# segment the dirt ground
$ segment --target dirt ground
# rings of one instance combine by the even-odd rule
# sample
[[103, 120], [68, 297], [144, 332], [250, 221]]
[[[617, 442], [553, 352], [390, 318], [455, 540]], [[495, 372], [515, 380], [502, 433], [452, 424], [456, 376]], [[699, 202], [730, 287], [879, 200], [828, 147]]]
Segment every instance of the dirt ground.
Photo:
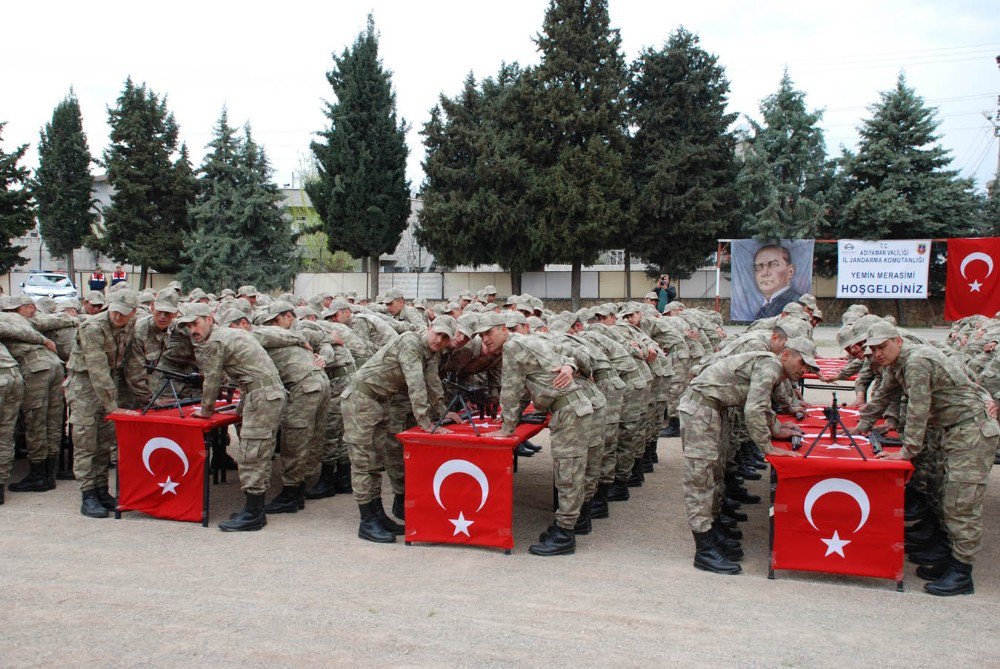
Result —
[[[547, 450], [522, 462], [515, 478], [515, 549], [510, 557], [493, 550], [426, 545], [375, 545], [356, 538], [358, 513], [349, 495], [311, 503], [299, 514], [271, 517], [265, 531], [226, 535], [213, 526], [241, 503], [236, 478], [213, 488], [212, 527], [163, 521], [128, 512], [122, 520], [92, 520], [78, 514], [79, 494], [72, 481], [44, 494], [10, 493], [0, 512], [0, 663], [5, 666], [211, 666], [216, 667], [351, 666], [652, 666], [831, 667], [998, 666], [1000, 654], [1000, 468], [994, 469], [985, 509], [986, 537], [975, 571], [976, 594], [944, 599], [925, 595], [909, 564], [903, 594], [889, 581], [779, 572], [776, 580], [767, 580], [767, 504], [746, 507], [744, 574], [732, 577], [708, 574], [692, 568], [693, 543], [682, 514], [679, 439], [660, 440], [661, 462], [628, 502], [612, 504], [612, 518], [594, 522], [595, 532], [579, 539], [576, 555], [552, 558], [531, 557], [526, 548], [551, 520], [551, 468]], [[766, 478], [748, 484], [752, 492], [766, 496]], [[832, 329], [816, 335], [821, 344], [833, 341]], [[27, 464], [18, 461], [14, 476], [22, 476]], [[535, 443], [548, 445], [544, 432]]]

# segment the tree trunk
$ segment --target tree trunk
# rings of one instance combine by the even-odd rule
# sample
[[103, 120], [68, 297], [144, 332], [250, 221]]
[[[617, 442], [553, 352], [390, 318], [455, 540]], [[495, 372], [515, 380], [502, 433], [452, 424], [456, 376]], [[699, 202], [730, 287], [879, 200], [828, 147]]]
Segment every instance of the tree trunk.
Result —
[[520, 295], [521, 293], [522, 273], [518, 271], [510, 273], [511, 281], [511, 293], [514, 295]]
[[580, 310], [580, 300], [582, 273], [582, 263], [579, 261], [573, 261], [571, 275], [571, 297], [572, 311]]
[[631, 279], [630, 275], [631, 269], [631, 257], [629, 248], [624, 250], [625, 294], [626, 301], [631, 301], [632, 297], [631, 288]]
[[369, 290], [370, 293], [369, 298], [374, 301], [379, 292], [379, 260], [378, 256], [371, 256], [368, 261], [370, 281]]
[[67, 275], [71, 281], [78, 289], [78, 293], [82, 293], [82, 291], [77, 283], [75, 275], [74, 252], [70, 251], [66, 256], [67, 270]]
[[147, 280], [148, 273], [147, 266], [143, 263], [140, 267], [140, 272], [139, 285], [138, 290], [141, 291], [145, 289]]

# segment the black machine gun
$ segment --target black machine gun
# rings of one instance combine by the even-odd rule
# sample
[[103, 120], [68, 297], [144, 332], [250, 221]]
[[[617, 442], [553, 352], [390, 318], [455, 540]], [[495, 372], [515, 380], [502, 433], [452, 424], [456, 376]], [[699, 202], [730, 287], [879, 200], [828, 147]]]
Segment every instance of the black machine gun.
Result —
[[[868, 459], [867, 458], [844, 423], [839, 411], [839, 407], [836, 394], [834, 394], [830, 406], [824, 408], [824, 415], [826, 419], [826, 423], [813, 440], [803, 457], [809, 457], [814, 447], [828, 430], [832, 440], [836, 444], [837, 434], [837, 427], [841, 428], [855, 449], [864, 461]], [[793, 437], [792, 444], [792, 450], [798, 450], [801, 448], [803, 442], [800, 436], [797, 441]]]
[[[479, 419], [483, 420], [487, 417], [496, 418], [498, 407], [486, 387], [465, 386], [457, 382], [453, 374], [449, 374], [442, 382], [444, 389], [454, 393], [446, 409], [445, 414], [455, 411], [466, 421], [471, 425], [476, 436], [479, 436], [479, 431], [474, 421], [477, 413]], [[446, 416], [442, 416], [435, 424], [431, 431], [433, 434], [443, 423]]]
[[[141, 412], [145, 415], [151, 408], [177, 408], [179, 415], [184, 416], [181, 407], [201, 403], [201, 397], [180, 398], [176, 384], [188, 385], [200, 387], [204, 379], [202, 374], [195, 372], [188, 372], [184, 373], [159, 367], [155, 364], [147, 363], [143, 365], [148, 375], [155, 372], [161, 375], [162, 380], [160, 386]], [[228, 402], [232, 402], [237, 386], [226, 384], [221, 387], [221, 396]], [[160, 398], [169, 389], [173, 400], [167, 406], [156, 404]]]

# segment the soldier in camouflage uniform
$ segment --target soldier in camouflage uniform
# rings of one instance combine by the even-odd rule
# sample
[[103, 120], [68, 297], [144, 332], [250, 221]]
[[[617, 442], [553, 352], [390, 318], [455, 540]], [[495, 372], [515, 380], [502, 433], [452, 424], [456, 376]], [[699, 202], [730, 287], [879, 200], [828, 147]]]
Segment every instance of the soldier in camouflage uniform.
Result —
[[[16, 361], [4, 345], [0, 343], [0, 504], [4, 504], [5, 488], [10, 479], [14, 458], [14, 431], [24, 392], [24, 383], [19, 371], [19, 367]], [[0, 330], [4, 324], [0, 322]]]
[[758, 351], [733, 355], [709, 365], [691, 383], [680, 404], [683, 452], [685, 461], [683, 482], [685, 507], [696, 545], [694, 567], [715, 573], [736, 574], [742, 570], [735, 561], [743, 557], [739, 544], [718, 521], [722, 503], [722, 477], [724, 470], [721, 449], [724, 442], [725, 411], [732, 407], [742, 407], [750, 436], [765, 453], [799, 455], [791, 451], [772, 450], [771, 437], [783, 438], [799, 432], [797, 428], [778, 423], [771, 411], [770, 400], [773, 389], [784, 379], [798, 381], [809, 368], [817, 369], [814, 344], [803, 338], [788, 339], [781, 355]]
[[982, 542], [982, 510], [988, 479], [1000, 432], [996, 418], [996, 405], [986, 391], [972, 381], [958, 361], [945, 355], [935, 347], [907, 343], [896, 328], [886, 323], [878, 323], [869, 330], [867, 345], [872, 349], [874, 361], [887, 370], [879, 398], [873, 398], [863, 411], [857, 430], [863, 433], [870, 429], [883, 408], [880, 398], [891, 393], [893, 384], [897, 384], [907, 396], [905, 419], [902, 436], [904, 447], [895, 453], [884, 452], [879, 456], [886, 459], [912, 459], [924, 448], [926, 428], [940, 428], [946, 472], [943, 488], [942, 510], [951, 552], [947, 560], [925, 565], [918, 575], [933, 581], [925, 585], [925, 590], [934, 595], [971, 594], [974, 590], [972, 567]]
[[254, 335], [240, 328], [225, 328], [216, 326], [213, 314], [206, 305], [194, 304], [186, 307], [182, 315], [177, 318], [177, 326], [187, 330], [193, 342], [198, 348], [198, 360], [204, 376], [201, 407], [194, 415], [208, 418], [212, 415], [224, 375], [240, 387], [242, 416], [239, 445], [236, 452], [241, 488], [246, 496], [244, 508], [218, 525], [222, 531], [255, 531], [265, 527], [264, 496], [269, 484], [276, 437], [287, 395], [277, 369]]
[[124, 360], [125, 350], [134, 326], [133, 318], [138, 304], [137, 294], [126, 289], [117, 291], [107, 299], [107, 310], [89, 318], [79, 327], [76, 343], [67, 367], [69, 373], [66, 394], [69, 406], [74, 445], [74, 474], [82, 493], [81, 513], [89, 517], [100, 518], [107, 517], [108, 511], [116, 508], [117, 500], [109, 494], [108, 472], [112, 450], [115, 446], [114, 426], [106, 419], [106, 414], [124, 411], [118, 405], [116, 375]]
[[476, 328], [487, 351], [502, 351], [503, 358], [501, 387], [502, 425], [499, 435], [512, 435], [522, 412], [521, 397], [527, 390], [537, 410], [552, 412], [549, 425], [554, 481], [559, 502], [554, 522], [529, 549], [532, 554], [546, 556], [574, 553], [576, 545], [574, 529], [584, 501], [587, 454], [593, 435], [587, 433], [592, 427], [593, 404], [574, 378], [575, 368], [573, 361], [557, 353], [548, 341], [538, 336], [510, 334], [498, 314], [483, 314]]
[[[379, 471], [378, 450], [385, 447], [389, 426], [389, 401], [403, 389], [408, 395], [415, 423], [428, 431], [433, 427], [433, 416], [439, 416], [446, 410], [438, 372], [438, 353], [447, 347], [455, 333], [453, 321], [438, 323], [437, 318], [426, 331], [420, 332], [406, 332], [386, 344], [357, 371], [343, 395], [343, 410], [345, 417], [344, 439], [350, 453], [353, 491], [360, 510], [359, 538], [379, 543], [391, 543], [405, 529], [386, 515], [381, 498], [381, 475]], [[386, 468], [395, 467], [394, 454], [386, 453]]]
[[154, 301], [149, 315], [137, 318], [132, 338], [126, 351], [124, 370], [125, 380], [138, 408], [145, 407], [161, 384], [162, 378], [160, 372], [148, 370], [145, 365], [158, 366], [169, 339], [169, 328], [179, 311], [177, 294], [171, 290], [163, 290]]

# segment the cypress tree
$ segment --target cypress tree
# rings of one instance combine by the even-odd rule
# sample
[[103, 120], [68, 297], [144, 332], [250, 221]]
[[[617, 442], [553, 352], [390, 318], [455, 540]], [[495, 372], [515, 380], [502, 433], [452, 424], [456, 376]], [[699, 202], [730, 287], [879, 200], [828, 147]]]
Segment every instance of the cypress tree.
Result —
[[25, 235], [34, 226], [34, 210], [30, 192], [28, 188], [29, 174], [28, 169], [18, 165], [27, 150], [27, 145], [18, 146], [10, 154], [4, 151], [2, 145], [2, 134], [6, 123], [0, 123], [0, 272], [5, 273], [28, 260], [19, 254], [27, 247], [10, 243], [13, 239]]

